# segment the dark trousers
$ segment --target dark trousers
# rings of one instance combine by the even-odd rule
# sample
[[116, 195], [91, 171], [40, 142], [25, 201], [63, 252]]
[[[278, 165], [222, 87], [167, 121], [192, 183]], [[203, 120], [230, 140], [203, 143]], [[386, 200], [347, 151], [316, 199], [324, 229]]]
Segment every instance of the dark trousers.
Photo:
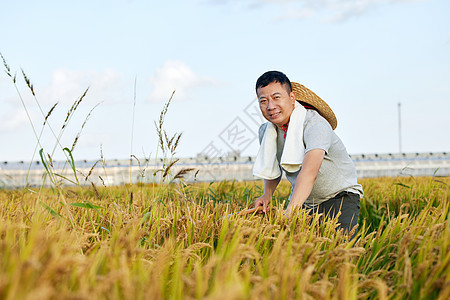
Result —
[[[342, 192], [334, 197], [322, 203], [310, 210], [309, 214], [313, 214], [317, 212], [323, 214], [324, 218], [332, 219], [335, 218], [339, 211], [342, 212], [338, 218], [339, 225], [338, 229], [343, 229], [345, 233], [349, 233], [358, 223], [358, 219], [360, 207], [360, 196], [357, 194], [349, 192]], [[351, 238], [352, 240], [356, 234], [356, 229]]]

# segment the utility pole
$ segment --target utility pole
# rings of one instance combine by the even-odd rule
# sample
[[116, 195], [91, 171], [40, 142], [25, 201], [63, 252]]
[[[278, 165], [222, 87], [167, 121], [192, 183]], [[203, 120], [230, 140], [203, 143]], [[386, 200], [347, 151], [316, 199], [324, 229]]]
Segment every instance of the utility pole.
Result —
[[399, 152], [400, 154], [402, 153], [402, 149], [401, 132], [401, 104], [399, 101], [398, 106], [398, 130], [399, 146]]

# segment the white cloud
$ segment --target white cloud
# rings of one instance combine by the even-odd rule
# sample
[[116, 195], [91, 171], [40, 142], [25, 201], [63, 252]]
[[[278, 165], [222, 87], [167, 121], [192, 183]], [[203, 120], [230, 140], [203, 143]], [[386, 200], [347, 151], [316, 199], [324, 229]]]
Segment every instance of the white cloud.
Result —
[[25, 111], [22, 109], [15, 109], [9, 111], [2, 116], [2, 122], [0, 122], [0, 132], [12, 132], [20, 129], [23, 128], [28, 125], [29, 127], [29, 121]]
[[202, 78], [198, 76], [185, 64], [179, 61], [167, 60], [163, 66], [156, 70], [156, 72], [154, 76], [149, 79], [152, 86], [153, 90], [149, 98], [152, 101], [167, 101], [175, 89], [176, 100], [183, 100], [188, 98], [190, 90], [195, 87], [209, 85], [213, 84], [213, 80], [206, 78]]
[[[258, 8], [265, 5], [271, 5], [279, 8], [280, 13], [276, 20], [287, 19], [301, 19], [310, 18], [319, 15], [321, 16], [326, 15], [322, 19], [333, 22], [344, 21], [367, 13], [378, 6], [383, 4], [402, 3], [407, 3], [423, 1], [430, 1], [428, 0], [244, 0], [239, 2], [239, 7], [244, 6], [241, 4], [246, 3], [246, 8]], [[238, 1], [226, 0], [204, 0], [204, 2], [212, 4], [224, 4], [237, 5]]]
[[96, 102], [107, 101], [120, 101], [120, 95], [122, 92], [120, 89], [123, 85], [121, 76], [115, 71], [111, 69], [107, 69], [101, 72], [93, 71], [77, 71], [65, 69], [58, 69], [53, 71], [49, 86], [43, 89], [41, 94], [38, 89], [36, 92], [39, 100], [47, 104], [52, 104], [58, 101], [64, 104], [71, 104], [83, 94], [85, 90], [89, 87], [88, 96], [92, 96], [96, 98]]
[[[108, 69], [101, 72], [91, 71], [77, 71], [65, 69], [57, 69], [52, 72], [50, 83], [44, 87], [34, 86], [37, 100], [45, 113], [58, 101], [57, 109], [65, 105], [70, 106], [81, 96], [88, 87], [90, 87], [85, 100], [89, 99], [93, 100], [90, 106], [102, 102], [108, 103], [122, 101], [124, 92], [123, 89], [124, 84], [120, 75], [113, 70]], [[34, 125], [37, 131], [42, 124], [43, 117], [38, 108], [35, 101], [27, 89], [21, 82], [19, 88], [22, 97], [12, 94], [11, 96], [6, 93], [2, 97], [2, 101], [0, 104], [0, 132], [4, 133], [9, 132], [13, 132], [31, 126], [23, 106], [24, 104], [31, 116]], [[0, 79], [0, 88], [5, 84], [5, 79]], [[130, 94], [126, 100], [128, 100], [134, 96]]]

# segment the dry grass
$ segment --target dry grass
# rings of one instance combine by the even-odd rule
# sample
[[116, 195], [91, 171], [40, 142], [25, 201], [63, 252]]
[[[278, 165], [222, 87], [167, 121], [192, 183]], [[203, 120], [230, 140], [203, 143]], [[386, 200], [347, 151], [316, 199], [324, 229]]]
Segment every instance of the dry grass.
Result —
[[[1, 238], [0, 299], [165, 299], [169, 298], [210, 299], [296, 298], [301, 299], [383, 299], [392, 298], [447, 299], [450, 293], [449, 208], [448, 190], [449, 178], [434, 179], [430, 178], [362, 179], [366, 194], [361, 211], [361, 222], [357, 241], [348, 242], [345, 236], [334, 230], [336, 223], [318, 224], [317, 217], [309, 217], [303, 210], [287, 221], [283, 216], [282, 201], [288, 193], [288, 185], [285, 181], [275, 199], [279, 209], [266, 216], [227, 217], [229, 213], [243, 208], [251, 203], [261, 190], [261, 182], [223, 182], [212, 184], [109, 187], [62, 189], [67, 206], [61, 205], [61, 193], [47, 189], [39, 195], [30, 191], [0, 190], [1, 212], [0, 232]], [[68, 209], [73, 219], [73, 227], [67, 215]]]

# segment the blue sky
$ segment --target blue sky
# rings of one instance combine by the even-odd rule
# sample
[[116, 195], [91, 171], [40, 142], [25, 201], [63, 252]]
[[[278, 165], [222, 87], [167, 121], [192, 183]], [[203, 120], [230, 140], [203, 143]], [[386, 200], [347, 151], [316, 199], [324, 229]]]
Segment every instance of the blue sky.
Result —
[[[367, 153], [394, 153], [399, 151], [398, 126], [398, 103], [401, 102], [402, 152], [449, 151], [450, 101], [450, 2], [445, 0], [361, 0], [355, 1], [333, 0], [248, 0], [238, 1], [216, 0], [156, 1], [123, 0], [109, 1], [89, 1], [3, 1], [0, 22], [0, 51], [17, 77], [17, 86], [38, 134], [44, 118], [23, 80], [20, 69], [24, 70], [33, 84], [37, 100], [45, 114], [58, 102], [49, 119], [50, 126], [58, 134], [70, 106], [89, 86], [89, 91], [62, 135], [61, 146], [70, 147], [90, 111], [95, 107], [82, 131], [74, 152], [75, 159], [98, 159], [101, 148], [106, 159], [125, 159], [132, 153], [138, 157], [156, 155], [157, 143], [155, 125], [164, 104], [176, 90], [166, 118], [166, 129], [169, 135], [183, 132], [176, 156], [189, 157], [199, 153], [220, 156], [237, 149], [244, 155], [257, 155], [256, 133], [261, 119], [256, 113], [254, 86], [257, 77], [267, 70], [281, 70], [292, 80], [304, 84], [327, 102], [335, 112], [338, 120], [337, 132], [350, 154]], [[0, 73], [0, 161], [31, 160], [36, 146], [36, 138], [14, 85], [4, 71]], [[55, 138], [47, 126], [41, 136], [41, 146], [56, 159], [64, 158], [59, 146], [53, 153]]]

